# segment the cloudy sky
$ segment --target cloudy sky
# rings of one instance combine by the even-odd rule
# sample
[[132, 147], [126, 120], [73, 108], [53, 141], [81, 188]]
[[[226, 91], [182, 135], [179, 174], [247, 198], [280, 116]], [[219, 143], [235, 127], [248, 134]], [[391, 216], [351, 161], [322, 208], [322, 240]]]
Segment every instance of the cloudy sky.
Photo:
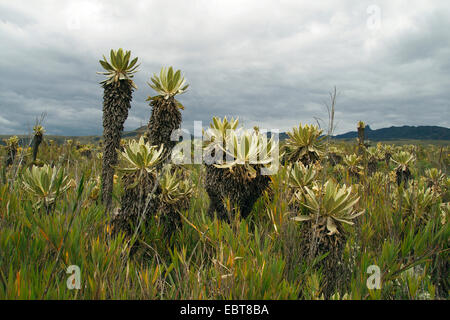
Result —
[[151, 111], [145, 99], [154, 94], [146, 81], [163, 66], [171, 65], [183, 71], [190, 85], [190, 90], [179, 98], [187, 108], [183, 111], [184, 126], [191, 129], [194, 120], [202, 120], [206, 126], [213, 116], [239, 116], [244, 126], [258, 125], [262, 128], [287, 130], [299, 123], [315, 123], [315, 118], [327, 119], [325, 103], [329, 98], [329, 93], [335, 85], [339, 93], [336, 109], [337, 133], [353, 130], [358, 119], [369, 123], [373, 129], [401, 125], [437, 125], [450, 127], [450, 4], [449, 0], [435, 1], [347, 1], [251, 0], [109, 1], [20, 1], [0, 0], [0, 134], [25, 134], [44, 111], [47, 115], [44, 124], [49, 134], [79, 135], [102, 134], [102, 89], [99, 84], [103, 77], [95, 73], [102, 70], [98, 60], [112, 48], [123, 47], [139, 58], [141, 65], [135, 81], [138, 86], [125, 129], [131, 130], [147, 123]]

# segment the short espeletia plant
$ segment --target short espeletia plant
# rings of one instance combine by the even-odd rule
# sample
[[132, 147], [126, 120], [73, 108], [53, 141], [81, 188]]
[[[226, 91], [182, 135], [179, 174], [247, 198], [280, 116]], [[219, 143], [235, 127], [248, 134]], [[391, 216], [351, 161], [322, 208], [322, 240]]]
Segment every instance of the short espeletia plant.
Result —
[[352, 226], [356, 218], [364, 213], [364, 210], [358, 211], [357, 206], [359, 199], [358, 195], [353, 191], [351, 186], [339, 185], [330, 179], [324, 184], [314, 183], [313, 187], [304, 187], [305, 193], [296, 195], [299, 203], [305, 207], [306, 213], [297, 216], [291, 219], [302, 223], [302, 246], [304, 246], [304, 258], [310, 261], [315, 258], [328, 254], [324, 259], [320, 261], [318, 267], [322, 267], [322, 273], [326, 279], [323, 292], [326, 297], [331, 296], [337, 288], [338, 283], [342, 282], [341, 277], [345, 277], [347, 271], [344, 264], [343, 257], [344, 248], [350, 232], [344, 225]]
[[194, 190], [191, 181], [185, 177], [186, 174], [183, 168], [173, 168], [168, 167], [164, 172], [160, 181], [159, 206], [157, 212], [157, 219], [164, 230], [165, 235], [169, 238], [176, 229], [180, 228], [182, 219], [180, 214], [189, 208], [190, 200]]
[[13, 136], [8, 139], [4, 139], [5, 144], [6, 142], [6, 146], [7, 156], [5, 162], [5, 167], [11, 166], [14, 162], [17, 152], [19, 145], [19, 139], [17, 136]]
[[395, 154], [394, 154], [392, 158], [392, 162], [396, 165], [395, 169], [396, 175], [397, 186], [403, 185], [404, 187], [408, 187], [408, 183], [412, 177], [411, 167], [415, 159], [414, 155], [406, 151], [401, 151]]
[[151, 146], [148, 142], [146, 144], [142, 136], [138, 141], [132, 140], [124, 147], [124, 151], [120, 152], [121, 164], [117, 167], [118, 171], [123, 172], [122, 181], [124, 189], [124, 193], [121, 199], [121, 207], [115, 213], [112, 219], [112, 225], [117, 230], [122, 230], [129, 233], [141, 223], [143, 223], [148, 217], [156, 212], [159, 204], [158, 197], [161, 192], [160, 188], [157, 184], [157, 172], [156, 167], [160, 162], [164, 147]]
[[57, 198], [63, 196], [66, 191], [71, 187], [71, 182], [68, 177], [64, 172], [64, 169], [49, 166], [45, 164], [41, 167], [33, 166], [25, 171], [22, 176], [22, 187], [34, 200], [34, 206], [35, 210], [43, 209], [46, 213], [50, 213], [53, 210], [55, 202]]
[[307, 125], [298, 124], [300, 126], [292, 128], [292, 131], [287, 133], [289, 137], [284, 146], [285, 158], [285, 162], [290, 163], [301, 162], [305, 165], [312, 164], [320, 160], [323, 155], [323, 136], [321, 136], [323, 131], [318, 126], [305, 124]]
[[[218, 218], [227, 220], [238, 212], [243, 219], [248, 216], [252, 210], [254, 204], [268, 187], [270, 180], [269, 175], [272, 165], [278, 156], [278, 144], [272, 139], [268, 139], [258, 131], [252, 130], [236, 130], [237, 120], [228, 121], [225, 117], [224, 121], [214, 118], [211, 129], [204, 134], [209, 142], [204, 146], [206, 154], [215, 154], [217, 162], [206, 166], [206, 190], [210, 199], [210, 205], [208, 211], [210, 217], [217, 213]], [[227, 200], [234, 208], [230, 211], [226, 204]]]

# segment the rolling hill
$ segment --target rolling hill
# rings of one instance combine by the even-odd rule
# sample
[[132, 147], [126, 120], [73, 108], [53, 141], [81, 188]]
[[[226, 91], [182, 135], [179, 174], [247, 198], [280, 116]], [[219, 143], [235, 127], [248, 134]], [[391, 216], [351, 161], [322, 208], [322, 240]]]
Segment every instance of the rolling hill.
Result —
[[[436, 126], [405, 126], [384, 128], [373, 130], [367, 124], [365, 131], [366, 139], [375, 141], [398, 140], [450, 140], [450, 129], [448, 128]], [[334, 136], [335, 139], [352, 139], [357, 138], [357, 131], [353, 131], [343, 134]]]
[[[450, 141], [450, 129], [448, 128], [436, 126], [405, 126], [384, 128], [372, 130], [368, 124], [366, 127], [366, 139], [374, 141], [405, 140], [433, 140]], [[51, 139], [60, 144], [61, 143], [68, 139], [77, 140], [82, 143], [97, 143], [103, 138], [100, 136], [62, 136], [46, 135], [46, 139]], [[136, 138], [143, 134], [147, 127], [143, 126], [131, 131], [125, 131], [122, 135], [123, 138]], [[357, 131], [353, 131], [338, 135], [333, 136], [334, 139], [348, 140], [357, 138]], [[19, 135], [20, 140], [20, 144], [28, 144], [30, 137], [26, 135]], [[284, 132], [279, 133], [279, 138], [281, 141], [288, 138], [288, 135]], [[3, 139], [10, 137], [12, 135], [0, 135], [0, 145], [4, 145]]]

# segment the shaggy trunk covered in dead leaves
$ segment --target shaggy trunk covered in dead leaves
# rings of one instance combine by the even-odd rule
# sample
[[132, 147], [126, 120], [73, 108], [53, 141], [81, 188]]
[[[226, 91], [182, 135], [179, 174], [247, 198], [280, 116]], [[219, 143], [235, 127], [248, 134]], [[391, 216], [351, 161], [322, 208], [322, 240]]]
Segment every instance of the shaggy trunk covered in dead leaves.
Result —
[[410, 171], [407, 167], [404, 171], [402, 168], [400, 168], [396, 170], [396, 177], [397, 185], [399, 186], [403, 183], [405, 188], [409, 187], [408, 186], [408, 183], [412, 176]]
[[14, 162], [15, 157], [17, 153], [17, 147], [15, 146], [8, 146], [7, 151], [7, 156], [5, 162], [5, 167], [7, 167], [13, 164]]
[[128, 111], [131, 107], [132, 94], [133, 90], [131, 83], [128, 81], [118, 81], [120, 82], [109, 84], [104, 84], [103, 119], [103, 124], [104, 130], [103, 134], [104, 142], [103, 158], [102, 177], [102, 193], [103, 201], [109, 211], [112, 204], [112, 198], [114, 171], [114, 166], [116, 166], [118, 161], [118, 156], [116, 150], [120, 148], [121, 134], [124, 128], [124, 123], [128, 116]]
[[[157, 97], [151, 100], [152, 111], [147, 130], [147, 134], [148, 142], [152, 145], [161, 146], [159, 145], [164, 144], [164, 151], [162, 157], [162, 159], [170, 158], [172, 150], [178, 141], [171, 141], [171, 135], [173, 131], [180, 128], [182, 120], [182, 115], [173, 97], [166, 99], [162, 97]], [[161, 168], [163, 162], [161, 162], [158, 167]]]
[[160, 185], [156, 186], [157, 180], [156, 175], [144, 171], [141, 173], [125, 174], [122, 181], [124, 186], [125, 191], [121, 199], [121, 208], [116, 211], [112, 219], [112, 226], [115, 231], [123, 231], [130, 236], [133, 234], [140, 223], [145, 224], [149, 222], [151, 217], [157, 217], [162, 228], [164, 236], [169, 239], [176, 229], [180, 227], [181, 223], [181, 218], [178, 212], [189, 208], [189, 198], [182, 199], [173, 203], [167, 203], [160, 198], [162, 191]]
[[[147, 127], [146, 136], [150, 145], [160, 146], [164, 144], [164, 150], [161, 156], [164, 160], [155, 166], [158, 171], [162, 170], [164, 163], [169, 163], [171, 158], [171, 152], [178, 141], [171, 141], [171, 136], [174, 130], [180, 129], [182, 121], [182, 115], [174, 97], [165, 98], [161, 96], [152, 98], [150, 103], [152, 110], [150, 119]], [[152, 207], [157, 211], [166, 236], [170, 236], [181, 224], [181, 218], [177, 211], [187, 208], [190, 203], [185, 203], [169, 204], [161, 202], [157, 198], [150, 200], [153, 202]], [[177, 167], [175, 165], [172, 170]]]
[[326, 218], [319, 218], [316, 225], [316, 217], [305, 223], [302, 228], [302, 240], [300, 245], [304, 248], [303, 255], [303, 259], [310, 262], [312, 258], [316, 258], [328, 253], [328, 255], [317, 264], [315, 268], [322, 268], [322, 272], [323, 277], [322, 284], [322, 289], [325, 299], [329, 299], [334, 294], [336, 290], [339, 290], [338, 285], [341, 283], [348, 283], [349, 279], [349, 273], [344, 264], [343, 258], [343, 254], [347, 238], [347, 236], [340, 226], [337, 226], [339, 232], [329, 236], [326, 226]]
[[142, 216], [142, 222], [145, 223], [146, 218], [155, 213], [159, 204], [158, 198], [161, 191], [159, 186], [155, 188], [156, 179], [153, 174], [148, 173], [145, 171], [129, 174], [125, 174], [122, 180], [124, 187], [124, 193], [121, 199], [121, 207], [114, 215], [112, 219], [112, 225], [116, 231], [123, 230], [126, 234], [131, 235], [137, 226]]
[[257, 173], [256, 178], [249, 178], [241, 172], [241, 168], [235, 167], [232, 172], [228, 169], [218, 168], [213, 165], [206, 165], [205, 188], [210, 199], [208, 214], [213, 218], [215, 211], [219, 219], [228, 220], [228, 210], [223, 201], [228, 198], [232, 207], [236, 204], [242, 218], [246, 218], [252, 210], [254, 204], [268, 187], [270, 180], [269, 176], [265, 175], [261, 175], [259, 166], [255, 166]]
[[37, 158], [37, 155], [39, 147], [43, 140], [43, 134], [39, 132], [40, 133], [36, 133], [33, 140], [33, 162], [35, 162]]

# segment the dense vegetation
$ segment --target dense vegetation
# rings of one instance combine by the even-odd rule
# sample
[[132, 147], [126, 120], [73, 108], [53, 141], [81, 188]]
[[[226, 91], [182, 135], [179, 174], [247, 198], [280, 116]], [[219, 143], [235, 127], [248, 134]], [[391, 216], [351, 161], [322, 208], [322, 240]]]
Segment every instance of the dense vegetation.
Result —
[[[336, 277], [333, 297], [342, 298], [431, 299], [448, 297], [449, 178], [442, 174], [449, 165], [448, 148], [411, 146], [395, 147], [379, 146], [378, 150], [404, 151], [413, 154], [416, 161], [409, 163], [411, 178], [408, 188], [396, 185], [396, 163], [383, 161], [381, 153], [376, 163], [376, 173], [369, 177], [364, 160], [352, 165], [351, 160], [333, 166], [329, 165], [324, 154], [312, 173], [289, 172], [288, 167], [282, 167], [271, 179], [269, 188], [257, 201], [247, 219], [234, 218], [229, 222], [208, 216], [209, 199], [204, 188], [205, 169], [204, 165], [186, 165], [187, 178], [193, 189], [189, 207], [181, 212], [182, 224], [169, 238], [162, 233], [156, 213], [136, 240], [138, 250], [130, 254], [131, 244], [125, 233], [114, 234], [100, 196], [101, 153], [98, 146], [93, 146], [90, 153], [84, 152], [87, 147], [71, 141], [59, 146], [44, 139], [39, 152], [39, 160], [61, 170], [47, 175], [50, 194], [42, 194], [39, 189], [25, 188], [34, 173], [29, 171], [33, 150], [19, 145], [13, 165], [3, 166], [9, 151], [3, 147], [0, 192], [0, 298], [17, 298], [88, 299], [94, 298], [169, 299], [191, 298], [244, 299], [270, 298], [277, 299], [320, 298], [329, 278]], [[343, 256], [339, 260], [347, 271], [335, 274], [326, 273], [319, 260], [333, 258], [335, 248], [330, 243], [328, 256], [322, 257], [317, 253], [310, 258], [305, 238], [311, 225], [289, 219], [306, 214], [308, 208], [291, 202], [294, 177], [310, 185], [315, 180], [319, 186], [332, 177], [340, 185], [350, 186], [359, 199], [357, 210], [366, 212], [354, 220], [354, 225], [342, 224], [345, 241], [340, 250]], [[82, 290], [68, 290], [66, 268], [73, 264], [80, 266], [82, 273]], [[368, 290], [366, 285], [368, 265], [378, 265], [382, 272], [382, 290]], [[115, 179], [113, 195], [114, 206], [120, 206], [119, 200], [124, 192], [122, 178], [125, 173], [118, 171]], [[355, 144], [330, 145], [329, 150], [347, 157], [358, 152]]]
[[[300, 124], [288, 133], [288, 139], [279, 145], [275, 138], [267, 139], [258, 127], [248, 130], [239, 127], [239, 120], [213, 117], [209, 128], [203, 131], [203, 140], [176, 144], [170, 135], [180, 127], [184, 107], [174, 98], [188, 87], [179, 70], [163, 69], [152, 77], [149, 85], [158, 94], [148, 98], [152, 111], [147, 129], [138, 139], [120, 139], [135, 85], [131, 79], [138, 58], [130, 61], [130, 51], [111, 51], [110, 62], [105, 58], [101, 62], [107, 78], [102, 84], [104, 91], [104, 140], [99, 144], [84, 144], [71, 140], [58, 144], [47, 138], [41, 123], [36, 125], [28, 143], [15, 137], [8, 138], [0, 152], [0, 298], [5, 299], [447, 299], [449, 292], [449, 242], [450, 180], [447, 175], [450, 160], [448, 146], [369, 144], [365, 139], [363, 122], [358, 122], [358, 140], [350, 143], [331, 140], [318, 126]], [[67, 268], [75, 264], [81, 268], [81, 289], [69, 290]], [[371, 287], [370, 270], [379, 267], [381, 284], [379, 288]], [[201, 163], [194, 161], [190, 150], [199, 150], [204, 157]], [[172, 158], [172, 151], [184, 145], [183, 152]], [[333, 127], [333, 103], [329, 133]]]

